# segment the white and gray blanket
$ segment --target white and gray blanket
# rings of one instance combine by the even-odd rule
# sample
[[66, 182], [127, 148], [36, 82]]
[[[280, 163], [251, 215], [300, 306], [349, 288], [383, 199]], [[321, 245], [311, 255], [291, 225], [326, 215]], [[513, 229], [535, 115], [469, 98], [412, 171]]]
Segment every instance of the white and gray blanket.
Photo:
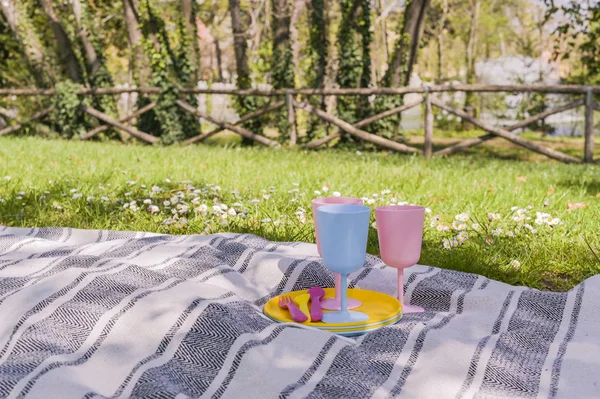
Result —
[[[426, 313], [405, 315], [398, 324], [352, 339], [293, 324], [276, 324], [262, 315], [262, 306], [275, 295], [316, 285], [332, 286], [333, 278], [321, 263], [312, 244], [270, 242], [256, 236], [235, 234], [175, 236], [135, 232], [97, 231], [51, 228], [21, 229], [0, 227], [0, 397], [18, 398], [278, 398], [492, 398], [600, 398], [600, 275], [588, 280], [566, 293], [553, 293], [506, 285], [480, 276], [424, 266], [407, 269], [405, 292], [411, 303], [425, 307]], [[395, 294], [395, 270], [384, 266], [378, 258], [370, 256], [364, 268], [351, 276], [351, 285]]]

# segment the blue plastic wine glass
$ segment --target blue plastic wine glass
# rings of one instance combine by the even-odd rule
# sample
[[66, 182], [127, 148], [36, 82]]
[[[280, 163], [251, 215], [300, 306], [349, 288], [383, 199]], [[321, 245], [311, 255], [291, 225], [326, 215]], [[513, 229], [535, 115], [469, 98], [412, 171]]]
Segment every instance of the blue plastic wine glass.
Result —
[[327, 205], [317, 208], [317, 221], [320, 234], [321, 253], [324, 264], [330, 270], [341, 275], [341, 311], [324, 313], [322, 319], [323, 323], [345, 323], [366, 321], [370, 318], [366, 313], [348, 310], [347, 280], [348, 274], [363, 267], [366, 257], [367, 238], [370, 219], [370, 208], [362, 205]]

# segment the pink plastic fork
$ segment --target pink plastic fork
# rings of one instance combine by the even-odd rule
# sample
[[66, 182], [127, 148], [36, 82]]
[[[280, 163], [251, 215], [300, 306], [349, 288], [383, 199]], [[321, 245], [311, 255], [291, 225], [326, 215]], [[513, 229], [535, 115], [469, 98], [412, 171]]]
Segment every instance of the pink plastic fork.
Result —
[[279, 296], [279, 304], [280, 308], [288, 310], [293, 320], [297, 322], [302, 323], [308, 320], [308, 318], [297, 306], [292, 299], [292, 298], [286, 295]]

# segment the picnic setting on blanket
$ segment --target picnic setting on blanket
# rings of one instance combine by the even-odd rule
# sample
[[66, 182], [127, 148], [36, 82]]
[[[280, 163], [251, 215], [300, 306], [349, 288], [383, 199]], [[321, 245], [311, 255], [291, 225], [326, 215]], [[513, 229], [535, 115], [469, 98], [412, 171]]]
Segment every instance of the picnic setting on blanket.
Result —
[[232, 234], [173, 236], [153, 233], [41, 228], [0, 228], [0, 397], [13, 398], [154, 398], [275, 398], [351, 398], [382, 397], [433, 398], [535, 397], [542, 398], [598, 398], [600, 276], [592, 277], [565, 294], [506, 285], [477, 275], [419, 265], [424, 208], [417, 206], [383, 206], [375, 209], [382, 260], [365, 252], [370, 209], [358, 199], [334, 197], [313, 200], [318, 244], [270, 242], [252, 235]]

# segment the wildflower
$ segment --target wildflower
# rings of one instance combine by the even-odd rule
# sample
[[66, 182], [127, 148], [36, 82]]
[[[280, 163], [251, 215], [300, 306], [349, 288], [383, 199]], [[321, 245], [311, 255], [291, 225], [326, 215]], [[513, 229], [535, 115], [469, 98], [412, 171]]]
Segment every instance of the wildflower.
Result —
[[376, 221], [372, 223], [371, 226], [373, 229], [377, 229], [377, 226]]
[[516, 206], [512, 206], [514, 207], [511, 207], [511, 211], [513, 212], [517, 210], [518, 209], [520, 209]]
[[452, 228], [457, 231], [461, 231], [466, 230], [467, 226], [465, 223], [461, 223], [457, 220], [455, 220], [454, 222], [453, 220]]
[[232, 216], [236, 216], [236, 212], [234, 208], [230, 208], [227, 212], [228, 215]]
[[449, 231], [450, 229], [451, 228], [447, 225], [442, 223], [440, 223], [436, 226], [436, 230], [441, 232], [442, 231]]
[[524, 227], [528, 229], [532, 234], [536, 234], [537, 233], [537, 229], [533, 228], [534, 227], [529, 224], [525, 224]]
[[185, 218], [180, 218], [178, 221], [179, 227], [184, 227], [188, 225], [188, 220]]
[[271, 223], [272, 221], [272, 219], [270, 218], [266, 218], [264, 219], [263, 220], [262, 218], [261, 223]]
[[74, 194], [73, 194], [72, 198], [74, 199], [78, 199], [82, 197], [84, 195], [80, 193], [76, 193]]
[[16, 196], [15, 199], [20, 200], [24, 197], [21, 196]]
[[176, 205], [179, 201], [179, 198], [177, 196], [173, 196], [170, 200], [170, 204], [172, 205]]
[[129, 207], [129, 203], [124, 203], [123, 206], [124, 209]]
[[224, 214], [219, 215], [219, 220], [221, 225], [228, 225], [228, 217], [227, 213], [222, 213]]
[[166, 207], [170, 206], [170, 204], [171, 204], [169, 200], [165, 200], [164, 202], [163, 200], [163, 205]]
[[127, 183], [125, 184], [130, 185], [135, 185], [136, 183], [135, 181], [129, 180], [125, 182]]
[[23, 191], [19, 191], [17, 194], [20, 196], [24, 196], [26, 193]]
[[561, 222], [562, 221], [558, 218], [550, 218], [548, 221], [548, 225], [550, 226], [554, 226], [560, 224]]
[[320, 196], [321, 195], [321, 191], [317, 190], [316, 191], [315, 189], [314, 194]]
[[493, 221], [501, 220], [501, 215], [498, 213], [489, 213], [488, 215], [488, 219], [490, 222]]
[[470, 218], [470, 214], [468, 213], [462, 213], [457, 215], [456, 214], [455, 219], [456, 221], [465, 222], [467, 222]]
[[78, 189], [74, 188], [76, 189], [72, 189], [71, 188], [70, 193], [77, 193], [78, 191]]
[[495, 229], [491, 231], [492, 235], [497, 237], [502, 235], [503, 232], [501, 228], [496, 228], [498, 229]]
[[152, 192], [155, 193], [159, 193], [164, 191], [164, 189], [163, 189], [158, 186], [154, 185], [151, 189]]
[[373, 198], [377, 198], [378, 196], [378, 194], [377, 193], [373, 193], [372, 196]]
[[432, 228], [437, 226], [439, 222], [440, 218], [440, 216], [438, 215], [436, 215], [432, 217], [430, 221], [430, 227], [432, 227]]
[[445, 237], [442, 241], [444, 250], [445, 249], [450, 250], [452, 247], [450, 240], [446, 238]]
[[460, 244], [461, 244], [467, 240], [468, 238], [468, 233], [465, 231], [460, 231], [456, 237], [457, 242]]
[[45, 189], [44, 194], [50, 194], [50, 191], [46, 190]]
[[165, 181], [167, 183], [171, 183], [171, 180], [168, 178], [166, 178]]
[[371, 198], [367, 200], [367, 204], [370, 205], [376, 204], [374, 203], [377, 201], [374, 201], [376, 200]]
[[306, 223], [306, 216], [304, 212], [298, 211], [295, 213], [298, 221], [303, 224]]
[[220, 210], [226, 211], [228, 210], [228, 206], [224, 204], [220, 203], [222, 204], [219, 204], [219, 207], [222, 209]]
[[275, 190], [275, 186], [269, 186], [269, 190], [270, 192], [274, 192]]
[[238, 208], [242, 208], [243, 206], [243, 204], [239, 202], [236, 202], [232, 204], [233, 207]]
[[223, 212], [220, 206], [218, 205], [214, 205], [212, 208], [212, 213], [216, 213], [218, 214], [223, 213]]
[[264, 194], [263, 197], [263, 199], [268, 200], [270, 199], [270, 195], [268, 194]]
[[109, 197], [103, 196], [101, 197], [101, 201], [106, 202], [108, 202], [110, 200]]
[[485, 238], [485, 243], [489, 245], [492, 245], [494, 241], [493, 238], [492, 238], [488, 236], [488, 237]]
[[62, 207], [58, 202], [55, 201], [52, 203], [52, 207], [59, 210], [63, 208]]
[[519, 269], [521, 265], [521, 263], [517, 260], [512, 260], [509, 264], [512, 268], [517, 269]]
[[191, 202], [192, 204], [197, 205], [200, 203], [201, 199], [198, 197], [196, 197], [192, 199]]
[[323, 186], [321, 190], [326, 193], [329, 191], [329, 187], [327, 186]]
[[178, 206], [177, 204], [177, 210], [179, 213], [180, 214], [184, 214], [188, 212], [189, 208], [187, 205], [183, 204], [179, 204]]
[[212, 186], [212, 190], [216, 192], [221, 191], [221, 187], [217, 185], [213, 187]]
[[4, 179], [8, 181], [9, 181], [13, 178], [10, 176], [5, 176]]
[[355, 153], [357, 153], [355, 154], [360, 156], [361, 155], [361, 151], [357, 150]]
[[160, 210], [158, 206], [156, 205], [150, 205], [147, 207], [147, 211], [151, 213], [158, 213]]
[[256, 204], [257, 204], [261, 201], [258, 199], [253, 199], [249, 201], [251, 202], [249, 203]]
[[506, 233], [506, 237], [507, 236], [511, 238], [514, 238], [515, 237], [515, 233], [512, 231], [507, 231]]
[[400, 206], [404, 206], [409, 205], [409, 202], [404, 201], [402, 202], [398, 202], [397, 205]]
[[177, 209], [171, 209], [171, 214], [175, 216], [179, 213], [178, 212]]
[[425, 213], [429, 214], [430, 213], [433, 211], [429, 208], [425, 208]]
[[163, 221], [163, 224], [169, 226], [167, 225], [171, 225], [176, 221], [172, 218], [168, 218]]
[[382, 195], [386, 195], [392, 192], [390, 191], [392, 190], [386, 189], [384, 189], [381, 193]]
[[38, 198], [41, 200], [46, 199], [46, 196], [44, 195], [42, 195]]
[[143, 203], [148, 205], [152, 203], [152, 200], [150, 199], [145, 199], [143, 202]]
[[195, 208], [196, 211], [202, 214], [205, 214], [208, 210], [208, 206], [205, 204], [201, 204], [199, 207]]
[[145, 184], [141, 184], [141, 188], [146, 189], [146, 185]]
[[132, 195], [132, 192], [126, 192], [124, 195], [127, 197]]
[[86, 200], [87, 202], [91, 202], [96, 199], [95, 198], [95, 197], [90, 195], [91, 196], [87, 196]]

